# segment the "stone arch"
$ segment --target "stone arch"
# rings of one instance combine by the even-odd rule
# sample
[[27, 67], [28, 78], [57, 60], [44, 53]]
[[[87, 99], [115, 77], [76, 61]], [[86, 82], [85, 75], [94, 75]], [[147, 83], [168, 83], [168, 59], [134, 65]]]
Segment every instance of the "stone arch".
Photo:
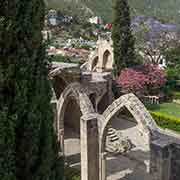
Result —
[[158, 129], [153, 119], [144, 106], [138, 98], [133, 94], [129, 94], [122, 96], [113, 102], [104, 112], [99, 122], [99, 126], [100, 136], [99, 135], [100, 141], [100, 168], [101, 169], [100, 178], [101, 180], [105, 180], [106, 178], [106, 164], [105, 166], [106, 156], [105, 145], [106, 133], [108, 128], [108, 124], [114, 116], [115, 115], [125, 107], [132, 115], [137, 122], [138, 128], [139, 130], [139, 127], [141, 131], [145, 137], [148, 141], [148, 149], [150, 149], [150, 141], [155, 138], [157, 137], [156, 131], [157, 133]]
[[109, 50], [105, 50], [103, 54], [103, 63], [102, 61], [103, 65], [102, 65], [104, 70], [107, 70], [112, 69], [112, 61], [111, 54]]
[[140, 128], [142, 128], [143, 132], [146, 133], [150, 133], [151, 136], [155, 136], [155, 132], [157, 132], [158, 131], [157, 126], [153, 119], [140, 100], [133, 94], [129, 94], [122, 96], [116, 100], [104, 111], [103, 115], [103, 119], [100, 126], [101, 127], [100, 132], [100, 140], [101, 140], [100, 144], [102, 144], [102, 149], [104, 145], [103, 143], [105, 137], [105, 133], [107, 125], [114, 115], [120, 111], [123, 107], [126, 107], [135, 119]]
[[57, 116], [58, 116], [57, 119], [58, 122], [57, 123], [58, 139], [60, 140], [60, 131], [64, 129], [64, 116], [65, 112], [68, 102], [68, 97], [71, 96], [75, 99], [80, 108], [80, 110], [82, 114], [82, 116], [85, 115], [89, 114], [94, 113], [94, 109], [92, 104], [89, 98], [84, 89], [81, 85], [80, 83], [74, 82], [76, 83], [69, 84], [64, 90], [61, 94], [61, 95], [58, 101], [57, 107], [58, 111]]

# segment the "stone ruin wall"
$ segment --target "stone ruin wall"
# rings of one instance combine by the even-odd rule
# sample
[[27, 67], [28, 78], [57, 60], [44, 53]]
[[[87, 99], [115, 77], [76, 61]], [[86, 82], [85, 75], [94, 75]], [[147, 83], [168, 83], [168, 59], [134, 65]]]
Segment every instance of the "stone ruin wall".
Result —
[[[180, 180], [180, 135], [167, 131], [158, 128], [150, 115], [139, 101], [134, 95], [126, 95], [115, 101], [110, 105], [102, 115], [98, 114], [94, 108], [92, 103], [89, 99], [88, 95], [92, 93], [92, 92], [96, 93], [99, 97], [103, 90], [108, 91], [107, 80], [98, 82], [98, 78], [96, 83], [92, 81], [92, 73], [84, 73], [84, 76], [82, 78], [82, 73], [75, 71], [76, 79], [74, 79], [72, 71], [69, 67], [67, 72], [62, 69], [56, 70], [55, 76], [59, 75], [63, 77], [68, 77], [69, 86], [68, 84], [66, 89], [62, 91], [66, 94], [60, 97], [65, 98], [64, 100], [59, 99], [59, 101], [55, 100], [56, 105], [58, 101], [58, 106], [55, 105], [55, 118], [56, 122], [55, 125], [59, 140], [63, 142], [63, 137], [60, 130], [62, 116], [62, 112], [59, 110], [63, 103], [66, 98], [73, 95], [78, 103], [80, 108], [83, 112], [83, 116], [81, 118], [81, 145], [82, 149], [81, 156], [82, 161], [81, 170], [81, 180], [105, 180], [104, 172], [105, 170], [102, 162], [100, 168], [98, 161], [105, 162], [100, 158], [104, 158], [103, 151], [101, 151], [101, 144], [99, 149], [99, 144], [104, 143], [101, 141], [104, 141], [103, 136], [106, 124], [114, 113], [119, 110], [121, 106], [126, 106], [132, 114], [134, 114], [135, 119], [139, 122], [139, 127], [144, 133], [149, 132], [150, 137], [149, 141], [151, 158], [150, 159], [150, 173], [152, 174], [153, 180]], [[92, 146], [96, 147], [91, 152]], [[73, 84], [70, 83], [72, 77]], [[94, 132], [96, 132], [97, 136], [94, 136]], [[89, 161], [88, 159], [91, 159], [95, 161]], [[95, 168], [87, 168], [92, 166]]]

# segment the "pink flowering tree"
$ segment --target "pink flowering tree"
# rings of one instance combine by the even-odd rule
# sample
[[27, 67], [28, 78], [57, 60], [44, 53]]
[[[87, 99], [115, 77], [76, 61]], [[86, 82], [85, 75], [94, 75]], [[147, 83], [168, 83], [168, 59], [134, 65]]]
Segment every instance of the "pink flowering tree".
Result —
[[166, 80], [165, 72], [157, 66], [155, 65], [143, 65], [133, 68], [126, 68], [123, 70], [122, 70], [120, 75], [117, 79], [117, 82], [125, 93], [129, 93], [131, 92], [137, 95], [142, 95], [158, 93], [161, 87], [165, 84]]

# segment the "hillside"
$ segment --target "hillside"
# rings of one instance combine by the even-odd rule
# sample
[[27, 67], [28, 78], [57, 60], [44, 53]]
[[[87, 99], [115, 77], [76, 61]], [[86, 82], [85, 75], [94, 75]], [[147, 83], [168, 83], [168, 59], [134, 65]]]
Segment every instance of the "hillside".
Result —
[[[180, 23], [180, 0], [129, 0], [129, 2], [131, 9], [132, 16], [142, 15], [152, 17], [156, 17], [164, 21], [169, 21], [177, 23]], [[78, 14], [80, 9], [84, 9], [81, 7], [85, 7], [89, 9], [96, 15], [101, 16], [107, 21], [111, 21], [112, 17], [112, 13], [113, 1], [115, 0], [47, 0], [49, 8], [54, 8], [69, 11], [74, 14]]]

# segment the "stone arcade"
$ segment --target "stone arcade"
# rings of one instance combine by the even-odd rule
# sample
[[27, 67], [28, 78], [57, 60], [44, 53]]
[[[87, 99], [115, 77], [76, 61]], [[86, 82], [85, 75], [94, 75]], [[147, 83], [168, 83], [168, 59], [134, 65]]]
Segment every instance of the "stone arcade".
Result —
[[[104, 72], [100, 73], [94, 72], [83, 72], [76, 64], [53, 63], [50, 73], [50, 77], [52, 81], [54, 92], [54, 96], [51, 103], [53, 104], [55, 117], [54, 126], [57, 133], [61, 151], [60, 154], [64, 156], [64, 123], [69, 125], [80, 133], [81, 155], [81, 180], [106, 180], [106, 157], [107, 153], [105, 149], [105, 144], [108, 128], [108, 124], [114, 115], [120, 112], [123, 107], [126, 107], [132, 115], [136, 121], [138, 129], [142, 134], [145, 140], [145, 144], [150, 153], [150, 157], [147, 169], [153, 180], [179, 180], [180, 174], [180, 137], [173, 133], [159, 129], [156, 125], [153, 119], [144, 106], [136, 96], [132, 94], [125, 95], [113, 101], [113, 95], [111, 91], [112, 81], [111, 73]], [[76, 112], [78, 107], [79, 107], [80, 112]], [[67, 112], [69, 108], [71, 112], [70, 114]]]
[[[84, 65], [80, 67], [76, 64], [58, 63], [53, 63], [49, 75], [52, 82], [53, 97], [52, 102], [54, 109], [54, 127], [56, 131], [61, 151], [60, 155], [65, 156], [64, 138], [65, 125], [69, 127], [79, 134], [80, 141], [81, 171], [81, 180], [103, 180], [107, 179], [107, 161], [109, 152], [116, 154], [119, 153], [127, 156], [131, 156], [130, 159], [135, 159], [139, 162], [143, 153], [139, 151], [140, 156], [134, 155], [133, 156], [127, 152], [132, 150], [130, 141], [135, 144], [136, 150], [139, 146], [148, 156], [143, 161], [143, 163], [146, 167], [147, 173], [151, 176], [150, 180], [179, 180], [180, 174], [180, 136], [174, 133], [160, 129], [157, 126], [153, 119], [139, 99], [134, 94], [129, 94], [122, 96], [115, 100], [112, 91], [112, 77], [111, 73], [113, 66], [113, 54], [112, 41], [110, 36], [100, 36], [97, 45], [96, 51], [91, 54], [88, 62]], [[130, 130], [126, 132], [131, 139], [124, 137], [123, 123], [130, 123], [131, 127], [133, 122], [129, 122], [123, 118], [117, 118], [117, 116], [125, 107], [131, 114], [136, 125], [136, 128], [125, 128]], [[111, 121], [120, 122], [120, 135], [118, 135], [118, 131], [110, 126]], [[137, 178], [145, 179], [145, 177], [141, 176]], [[121, 161], [118, 166], [122, 164]], [[120, 179], [117, 177], [113, 179]]]

